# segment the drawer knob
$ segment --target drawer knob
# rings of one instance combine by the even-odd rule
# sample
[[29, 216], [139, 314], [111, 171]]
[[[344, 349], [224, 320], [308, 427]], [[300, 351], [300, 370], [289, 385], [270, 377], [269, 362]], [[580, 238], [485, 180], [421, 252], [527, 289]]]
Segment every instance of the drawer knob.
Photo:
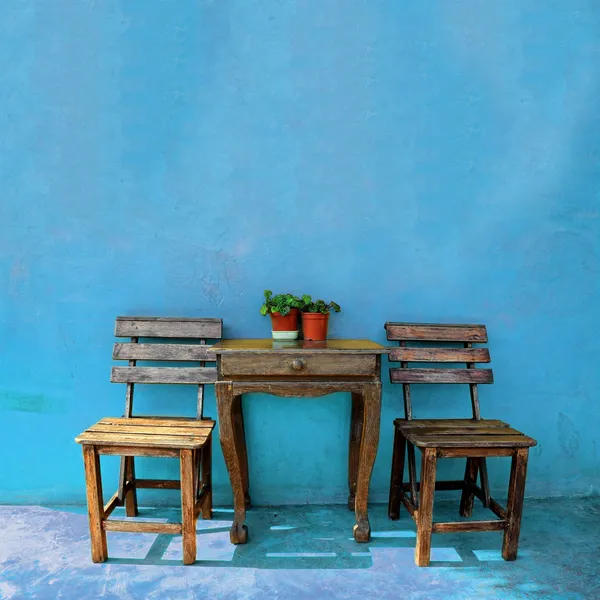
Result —
[[294, 359], [292, 362], [292, 368], [297, 371], [299, 371], [303, 369], [304, 367], [304, 361], [300, 359]]

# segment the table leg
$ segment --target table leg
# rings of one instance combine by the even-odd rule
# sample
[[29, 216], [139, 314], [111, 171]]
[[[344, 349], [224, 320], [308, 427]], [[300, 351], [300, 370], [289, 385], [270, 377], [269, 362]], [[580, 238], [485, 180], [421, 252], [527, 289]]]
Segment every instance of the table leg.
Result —
[[247, 450], [245, 435], [244, 420], [243, 414], [242, 399], [241, 394], [234, 397], [233, 405], [234, 423], [234, 431], [236, 442], [236, 446], [239, 458], [243, 485], [246, 510], [251, 507], [251, 501], [249, 493], [249, 476]]
[[348, 478], [349, 491], [348, 504], [349, 510], [355, 511], [355, 502], [357, 481], [359, 465], [360, 448], [363, 425], [363, 415], [364, 411], [363, 398], [361, 394], [352, 393], [352, 406], [350, 430], [349, 451]]
[[247, 528], [244, 524], [246, 513], [244, 485], [240, 457], [238, 453], [239, 442], [236, 442], [236, 433], [233, 385], [229, 382], [216, 382], [215, 389], [219, 420], [219, 430], [221, 445], [233, 492], [234, 510], [234, 519], [230, 533], [230, 539], [233, 544], [244, 544], [247, 540]]
[[358, 476], [357, 481], [355, 510], [356, 524], [353, 531], [355, 540], [359, 542], [368, 542], [370, 538], [370, 527], [367, 510], [369, 486], [371, 475], [377, 452], [378, 446], [380, 427], [381, 397], [381, 382], [365, 383], [363, 390], [363, 423], [360, 450]]

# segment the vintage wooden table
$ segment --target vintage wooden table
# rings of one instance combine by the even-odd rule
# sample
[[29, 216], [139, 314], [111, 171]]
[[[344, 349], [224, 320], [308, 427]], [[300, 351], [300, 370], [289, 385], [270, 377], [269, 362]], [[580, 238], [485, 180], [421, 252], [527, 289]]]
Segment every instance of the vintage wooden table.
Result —
[[220, 439], [233, 491], [234, 501], [234, 520], [230, 534], [231, 543], [246, 544], [248, 531], [245, 522], [246, 509], [250, 506], [248, 466], [242, 407], [242, 395], [252, 393], [263, 393], [286, 397], [321, 396], [337, 392], [350, 392], [352, 400], [349, 453], [349, 509], [355, 511], [354, 539], [358, 542], [368, 542], [371, 536], [367, 510], [368, 489], [379, 440], [381, 396], [380, 361], [387, 348], [368, 340], [331, 339], [323, 342], [297, 341], [276, 341], [269, 339], [232, 339], [219, 342], [208, 350], [217, 354], [218, 380], [216, 384], [216, 393], [219, 421]]

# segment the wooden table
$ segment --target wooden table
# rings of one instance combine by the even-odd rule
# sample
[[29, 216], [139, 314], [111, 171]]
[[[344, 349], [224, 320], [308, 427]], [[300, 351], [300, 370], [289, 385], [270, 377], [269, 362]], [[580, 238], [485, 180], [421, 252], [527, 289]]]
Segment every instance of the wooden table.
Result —
[[242, 395], [252, 393], [263, 393], [286, 397], [320, 396], [337, 392], [351, 392], [352, 402], [349, 453], [349, 509], [355, 511], [356, 521], [353, 532], [356, 542], [367, 542], [370, 538], [370, 527], [367, 510], [368, 489], [379, 440], [381, 396], [380, 361], [387, 348], [368, 340], [331, 339], [323, 342], [297, 341], [276, 341], [269, 339], [233, 339], [220, 341], [208, 350], [217, 354], [218, 377], [216, 392], [221, 444], [233, 491], [234, 503], [234, 519], [230, 534], [231, 543], [246, 544], [248, 530], [244, 523], [247, 509], [250, 505], [248, 467], [242, 407]]

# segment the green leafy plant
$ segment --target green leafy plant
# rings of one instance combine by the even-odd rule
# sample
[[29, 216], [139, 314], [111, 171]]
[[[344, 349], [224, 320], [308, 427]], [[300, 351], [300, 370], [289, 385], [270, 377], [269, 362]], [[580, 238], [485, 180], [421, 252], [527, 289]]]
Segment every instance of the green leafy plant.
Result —
[[326, 303], [322, 300], [313, 301], [311, 295], [302, 295], [302, 304], [303, 302], [302, 310], [303, 312], [316, 313], [328, 314], [332, 311], [337, 312], [341, 312], [341, 307], [336, 303], [332, 301], [328, 303]]
[[290, 313], [293, 308], [301, 309], [304, 305], [303, 300], [292, 294], [281, 294], [273, 295], [272, 290], [265, 290], [264, 293], [265, 300], [260, 309], [260, 313], [264, 316], [271, 313], [278, 313], [284, 316]]

